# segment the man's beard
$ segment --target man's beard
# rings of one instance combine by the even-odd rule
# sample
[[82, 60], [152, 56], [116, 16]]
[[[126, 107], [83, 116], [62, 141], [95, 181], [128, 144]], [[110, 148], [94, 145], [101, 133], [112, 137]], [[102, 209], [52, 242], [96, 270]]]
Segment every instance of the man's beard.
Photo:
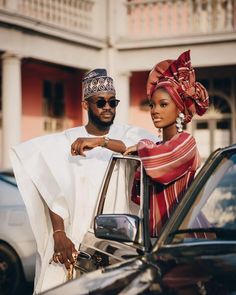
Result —
[[99, 117], [93, 113], [93, 112], [90, 108], [88, 109], [88, 113], [89, 121], [90, 121], [99, 129], [104, 130], [108, 129], [113, 123], [115, 116], [115, 115], [114, 113], [112, 119], [108, 122], [101, 121]]

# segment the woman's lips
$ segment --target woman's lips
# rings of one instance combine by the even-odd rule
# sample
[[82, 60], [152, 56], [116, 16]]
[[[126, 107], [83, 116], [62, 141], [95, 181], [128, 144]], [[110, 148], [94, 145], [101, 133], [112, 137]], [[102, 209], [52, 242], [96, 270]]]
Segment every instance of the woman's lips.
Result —
[[153, 122], [157, 123], [161, 121], [162, 119], [158, 117], [156, 118], [152, 118]]

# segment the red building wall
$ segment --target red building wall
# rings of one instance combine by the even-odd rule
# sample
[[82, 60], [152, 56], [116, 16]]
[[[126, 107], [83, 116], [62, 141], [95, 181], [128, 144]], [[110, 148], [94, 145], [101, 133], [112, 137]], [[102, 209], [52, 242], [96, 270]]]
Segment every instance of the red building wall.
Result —
[[146, 87], [146, 83], [148, 76], [149, 72], [132, 72], [132, 74], [130, 80], [130, 104], [131, 102], [130, 111], [130, 118], [129, 123], [138, 126], [145, 128], [150, 131], [154, 133], [158, 132], [157, 131], [152, 122], [150, 114], [149, 107], [147, 103]]
[[82, 116], [81, 103], [82, 91], [81, 84], [83, 72], [75, 69], [43, 63], [32, 60], [24, 60], [22, 63], [22, 140], [26, 140], [49, 132], [45, 131], [45, 115], [43, 109], [43, 84], [45, 80], [55, 83], [59, 81], [63, 83], [64, 87], [65, 115], [63, 119], [63, 127], [62, 129], [76, 126], [82, 124]]

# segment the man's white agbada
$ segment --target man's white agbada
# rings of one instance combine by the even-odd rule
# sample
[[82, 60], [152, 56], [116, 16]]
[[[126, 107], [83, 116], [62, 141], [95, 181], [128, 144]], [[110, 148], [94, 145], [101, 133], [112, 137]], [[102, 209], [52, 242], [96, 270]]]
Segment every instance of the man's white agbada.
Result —
[[[93, 213], [104, 174], [111, 156], [113, 152], [105, 148], [98, 147], [86, 152], [86, 157], [78, 156], [72, 157], [70, 153], [71, 145], [78, 137], [86, 137], [90, 136], [86, 131], [85, 126], [69, 129], [61, 133], [39, 137], [26, 142], [12, 148], [10, 153], [13, 167], [19, 189], [21, 193], [26, 206], [33, 232], [36, 240], [37, 248], [35, 287], [34, 293], [38, 293], [60, 284], [66, 281], [66, 268], [60, 264], [53, 263], [49, 265], [49, 261], [53, 254], [54, 250], [53, 232], [51, 222], [48, 211], [48, 208], [60, 216], [64, 219], [65, 229], [67, 235], [72, 241], [77, 249], [82, 239], [90, 224]], [[146, 130], [128, 125], [117, 125], [113, 124], [107, 136], [113, 139], [122, 140], [127, 147], [137, 143], [140, 139], [147, 138], [156, 142], [158, 138], [146, 131]]]

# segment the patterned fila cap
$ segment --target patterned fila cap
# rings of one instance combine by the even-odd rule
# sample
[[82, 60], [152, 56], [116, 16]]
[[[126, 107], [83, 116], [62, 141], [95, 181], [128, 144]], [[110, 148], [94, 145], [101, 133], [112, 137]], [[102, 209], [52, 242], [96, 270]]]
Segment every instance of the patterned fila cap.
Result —
[[87, 73], [86, 73], [82, 80], [83, 98], [84, 99], [86, 99], [92, 96], [103, 92], [107, 92], [111, 93], [115, 95], [116, 93], [113, 82], [113, 80], [111, 77], [107, 76], [107, 72], [106, 69], [95, 69], [91, 71]]

